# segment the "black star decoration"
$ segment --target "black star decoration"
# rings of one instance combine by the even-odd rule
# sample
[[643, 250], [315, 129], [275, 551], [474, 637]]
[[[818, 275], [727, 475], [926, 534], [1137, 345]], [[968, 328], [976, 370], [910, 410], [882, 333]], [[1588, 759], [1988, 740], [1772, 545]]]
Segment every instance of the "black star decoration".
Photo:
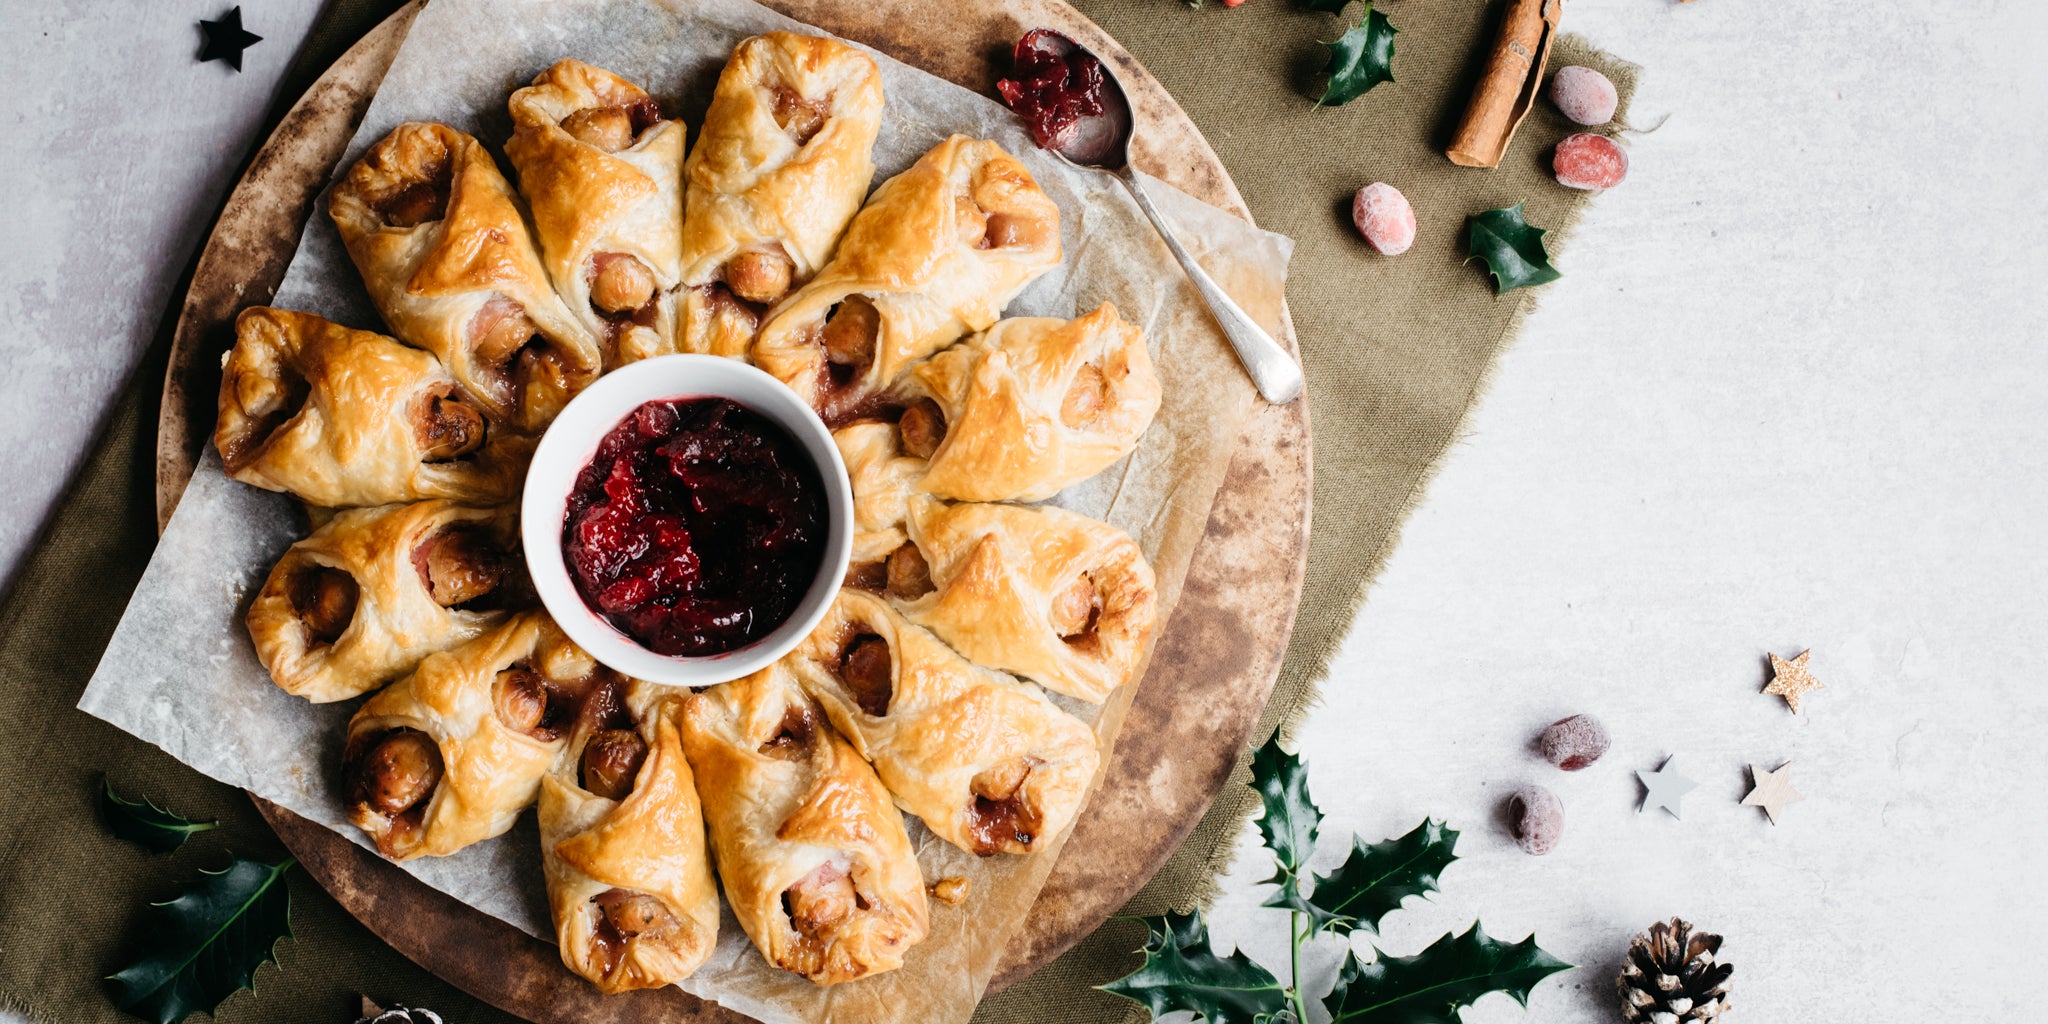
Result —
[[199, 57], [202, 63], [222, 59], [238, 72], [242, 69], [242, 54], [246, 48], [260, 41], [261, 37], [246, 31], [242, 26], [241, 11], [238, 6], [228, 11], [219, 21], [204, 21], [199, 23], [205, 38], [204, 45]]

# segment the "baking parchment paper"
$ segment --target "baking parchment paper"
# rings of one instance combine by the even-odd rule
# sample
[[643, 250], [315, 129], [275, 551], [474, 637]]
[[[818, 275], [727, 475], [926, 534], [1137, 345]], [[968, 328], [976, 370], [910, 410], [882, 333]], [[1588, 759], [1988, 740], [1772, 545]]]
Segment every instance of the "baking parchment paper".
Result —
[[[888, 100], [875, 155], [878, 183], [954, 132], [995, 139], [1023, 161], [1061, 210], [1064, 262], [1013, 303], [1006, 314], [1072, 317], [1108, 300], [1145, 331], [1165, 388], [1161, 413], [1133, 456], [1055, 499], [1055, 503], [1118, 525], [1137, 539], [1158, 573], [1162, 626], [1175, 602], [1216, 492], [1257, 396], [1190, 285], [1136, 207], [1109, 175], [1071, 168], [1038, 151], [1012, 114], [991, 100], [876, 53]], [[343, 818], [336, 779], [345, 724], [356, 702], [314, 706], [277, 689], [256, 658], [243, 622], [248, 601], [281, 553], [308, 530], [303, 512], [288, 498], [230, 481], [208, 448], [79, 706], [223, 782], [246, 789], [369, 846]], [[337, 172], [401, 122], [436, 119], [470, 132], [498, 152], [510, 129], [504, 105], [509, 94], [558, 59], [572, 56], [620, 73], [649, 89], [695, 128], [720, 69], [740, 39], [774, 29], [817, 32], [746, 0], [433, 0], [417, 18]], [[683, 988], [765, 1021], [966, 1021], [1060, 851], [1056, 844], [1030, 857], [975, 858], [937, 839], [909, 820], [925, 879], [969, 878], [971, 898], [955, 908], [933, 901], [931, 934], [899, 971], [823, 990], [765, 963], [727, 913], [717, 951]], [[508, 834], [450, 856], [401, 865], [420, 880], [532, 934], [552, 939], [535, 829], [530, 813]], [[1290, 242], [1154, 181], [1154, 194], [1187, 245], [1256, 318], [1277, 331]], [[327, 216], [319, 200], [273, 305], [317, 313], [358, 328], [383, 329]], [[1126, 686], [1100, 709], [1055, 696], [1062, 706], [1094, 723], [1107, 751], [1136, 688]]]

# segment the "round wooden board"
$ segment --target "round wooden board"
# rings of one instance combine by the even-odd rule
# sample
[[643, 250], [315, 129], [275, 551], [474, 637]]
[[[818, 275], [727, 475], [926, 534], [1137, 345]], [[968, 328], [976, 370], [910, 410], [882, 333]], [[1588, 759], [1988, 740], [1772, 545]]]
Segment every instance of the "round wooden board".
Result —
[[[1227, 779], [1277, 677], [1301, 593], [1307, 549], [1311, 456], [1306, 400], [1261, 408], [1246, 427], [1194, 558], [1178, 605], [1166, 624], [1104, 776], [990, 989], [999, 989], [1057, 957], [1123, 905], [1181, 844]], [[234, 190], [200, 257], [177, 323], [161, 411], [157, 474], [159, 526], [168, 521], [212, 428], [221, 354], [232, 344], [232, 319], [243, 308], [268, 301], [283, 276], [315, 197], [326, 184], [418, 9], [403, 9], [351, 49], [289, 111]], [[324, 827], [258, 799], [259, 808], [310, 873], [360, 920], [409, 958], [478, 997], [538, 1023], [737, 1022], [743, 1017], [673, 989], [606, 997], [561, 966], [554, 947], [458, 903]], [[1198, 198], [1251, 219], [1227, 173], [1192, 122], [1154, 78], [1098, 26], [1058, 0], [1020, 0], [964, 5], [948, 0], [768, 0], [769, 6], [977, 91], [989, 92], [1013, 40], [1031, 27], [1057, 27], [1112, 62], [1129, 91], [1139, 129], [1136, 164]], [[1291, 322], [1282, 339], [1294, 345]]]

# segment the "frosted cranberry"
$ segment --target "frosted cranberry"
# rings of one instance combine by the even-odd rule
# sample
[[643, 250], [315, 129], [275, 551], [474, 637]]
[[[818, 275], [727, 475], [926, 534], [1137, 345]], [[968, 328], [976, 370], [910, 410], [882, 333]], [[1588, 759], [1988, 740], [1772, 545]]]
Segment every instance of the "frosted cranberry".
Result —
[[1531, 855], [1548, 854], [1562, 837], [1564, 820], [1562, 804], [1552, 792], [1540, 785], [1530, 784], [1522, 787], [1509, 798], [1508, 807], [1511, 832], [1518, 846]]
[[1373, 250], [1385, 255], [1397, 255], [1407, 250], [1413, 243], [1417, 228], [1416, 218], [1410, 203], [1399, 190], [1383, 182], [1376, 182], [1360, 189], [1354, 198], [1353, 209], [1354, 224]]
[[1552, 78], [1550, 94], [1552, 101], [1566, 117], [1578, 124], [1588, 126], [1604, 125], [1612, 120], [1618, 107], [1618, 94], [1612, 82], [1602, 72], [1583, 66], [1568, 66], [1559, 70]]
[[1600, 721], [1588, 715], [1574, 715], [1555, 722], [1545, 729], [1540, 738], [1541, 749], [1546, 760], [1565, 771], [1578, 771], [1594, 763], [1606, 752], [1610, 743], [1609, 735]]
[[1620, 184], [1627, 174], [1628, 162], [1626, 154], [1613, 140], [1594, 133], [1578, 133], [1558, 143], [1553, 159], [1553, 168], [1558, 182], [1568, 187], [1589, 190], [1604, 190]]

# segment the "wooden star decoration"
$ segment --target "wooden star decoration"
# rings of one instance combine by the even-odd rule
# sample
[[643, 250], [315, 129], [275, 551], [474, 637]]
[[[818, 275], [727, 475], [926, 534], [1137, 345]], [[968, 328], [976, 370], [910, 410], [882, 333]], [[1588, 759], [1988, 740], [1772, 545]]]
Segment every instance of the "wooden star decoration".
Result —
[[1654, 807], [1661, 807], [1675, 818], [1681, 817], [1679, 804], [1685, 794], [1697, 787], [1698, 783], [1678, 773], [1675, 756], [1668, 758], [1656, 772], [1636, 771], [1637, 775], [1646, 792], [1638, 813], [1647, 813]]
[[1823, 684], [1809, 672], [1808, 663], [1811, 654], [1809, 650], [1788, 661], [1779, 657], [1774, 653], [1768, 654], [1773, 676], [1762, 692], [1782, 696], [1789, 709], [1796, 714], [1800, 711], [1802, 695], [1808, 691], [1824, 688]]
[[1752, 791], [1742, 799], [1742, 805], [1761, 807], [1771, 822], [1775, 827], [1782, 811], [1791, 805], [1805, 800], [1804, 796], [1795, 790], [1789, 780], [1789, 761], [1782, 764], [1774, 771], [1767, 771], [1757, 764], [1749, 765], [1753, 783]]
[[249, 33], [243, 28], [240, 9], [238, 5], [217, 21], [201, 20], [199, 24], [204, 35], [204, 43], [199, 59], [202, 63], [221, 59], [238, 72], [242, 70], [242, 55], [246, 48], [260, 41], [262, 37]]

